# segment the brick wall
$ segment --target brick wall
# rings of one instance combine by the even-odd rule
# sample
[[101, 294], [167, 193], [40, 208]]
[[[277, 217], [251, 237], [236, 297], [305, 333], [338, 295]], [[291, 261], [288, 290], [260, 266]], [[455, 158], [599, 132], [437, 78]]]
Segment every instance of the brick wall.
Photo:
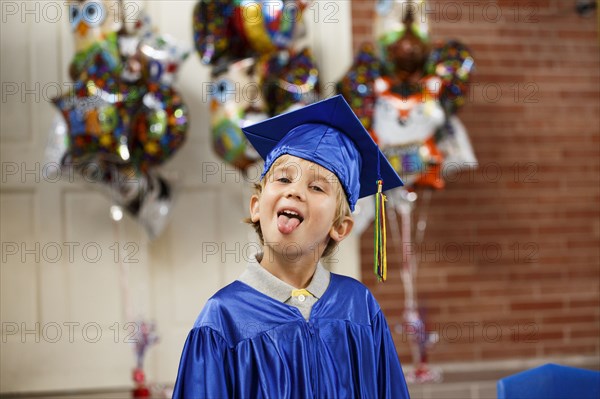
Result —
[[[469, 133], [481, 167], [472, 174], [463, 173], [444, 190], [433, 193], [429, 209], [425, 240], [415, 251], [419, 263], [418, 298], [430, 330], [440, 333], [440, 340], [429, 353], [431, 362], [487, 360], [575, 355], [598, 355], [600, 351], [599, 306], [600, 257], [599, 164], [600, 155], [599, 56], [597, 11], [587, 18], [575, 14], [575, 1], [558, 0], [474, 2], [428, 0], [428, 21], [433, 40], [458, 39], [470, 47], [477, 63], [469, 100], [459, 114]], [[392, 329], [402, 322], [404, 292], [400, 277], [401, 251], [391, 245], [388, 283], [375, 283], [372, 272], [372, 232], [369, 228], [362, 237], [361, 247], [364, 282], [371, 288], [383, 307]], [[354, 48], [372, 37], [374, 1], [353, 0]], [[411, 362], [408, 336], [397, 329], [394, 336], [402, 361]]]

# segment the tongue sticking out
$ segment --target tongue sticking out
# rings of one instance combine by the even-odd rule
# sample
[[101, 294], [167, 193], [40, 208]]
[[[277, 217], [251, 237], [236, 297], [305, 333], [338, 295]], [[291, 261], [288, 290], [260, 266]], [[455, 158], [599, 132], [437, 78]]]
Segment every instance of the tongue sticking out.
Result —
[[278, 227], [279, 231], [283, 234], [288, 234], [292, 232], [299, 226], [300, 222], [301, 221], [297, 218], [293, 217], [289, 217], [285, 215], [280, 215], [278, 218]]

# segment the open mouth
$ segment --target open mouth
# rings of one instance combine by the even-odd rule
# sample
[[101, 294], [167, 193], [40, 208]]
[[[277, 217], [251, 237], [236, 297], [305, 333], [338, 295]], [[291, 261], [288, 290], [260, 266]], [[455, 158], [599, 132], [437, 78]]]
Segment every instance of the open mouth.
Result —
[[288, 234], [292, 232], [302, 223], [304, 219], [302, 215], [298, 212], [293, 210], [287, 209], [283, 209], [277, 213], [278, 219], [278, 228], [280, 232], [284, 234]]
[[281, 216], [285, 216], [289, 218], [293, 218], [298, 219], [301, 223], [304, 219], [298, 212], [291, 210], [286, 210], [288, 209], [278, 212], [278, 217]]

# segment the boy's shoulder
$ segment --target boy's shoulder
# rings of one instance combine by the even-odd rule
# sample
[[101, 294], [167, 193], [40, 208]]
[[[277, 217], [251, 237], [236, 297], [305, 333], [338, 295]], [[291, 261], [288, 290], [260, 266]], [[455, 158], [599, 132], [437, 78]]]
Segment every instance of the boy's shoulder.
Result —
[[331, 272], [331, 297], [335, 298], [335, 302], [342, 305], [346, 309], [353, 309], [359, 312], [366, 311], [365, 315], [370, 321], [381, 309], [377, 301], [369, 289], [361, 282], [351, 277], [337, 274]]
[[337, 285], [341, 287], [339, 288], [345, 289], [372, 296], [372, 295], [368, 287], [358, 280], [352, 277], [338, 274], [331, 272], [331, 280]]
[[209, 298], [197, 319], [194, 327], [205, 326], [211, 326], [215, 324], [211, 322], [222, 320], [223, 316], [227, 315], [238, 310], [240, 306], [246, 305], [250, 302], [248, 297], [254, 294], [248, 286], [236, 280], [222, 288]]
[[270, 312], [273, 306], [277, 306], [278, 302], [257, 291], [241, 281], [236, 280], [216, 292], [206, 303], [192, 328], [205, 331], [208, 329], [214, 331], [232, 346], [241, 340], [253, 336], [258, 332], [272, 328], [280, 322], [281, 317], [280, 312]]
[[334, 273], [335, 272], [330, 272], [331, 280], [333, 282], [341, 288], [343, 289], [347, 289], [359, 292], [365, 292], [370, 293], [369, 289], [360, 281], [352, 277]]

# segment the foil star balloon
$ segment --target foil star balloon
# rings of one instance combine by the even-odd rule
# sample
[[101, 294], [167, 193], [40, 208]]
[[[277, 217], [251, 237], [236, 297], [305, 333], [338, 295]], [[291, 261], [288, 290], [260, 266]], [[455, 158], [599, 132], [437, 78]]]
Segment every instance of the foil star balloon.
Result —
[[172, 189], [167, 179], [162, 178], [155, 168], [162, 165], [176, 153], [185, 142], [189, 118], [184, 100], [172, 85], [175, 80], [181, 64], [190, 53], [171, 37], [154, 33], [147, 15], [140, 13], [133, 25], [123, 23], [123, 6], [121, 1], [68, 1], [71, 27], [76, 51], [69, 72], [74, 81], [72, 90], [52, 100], [63, 118], [64, 125], [55, 124], [51, 136], [58, 143], [58, 129], [67, 130], [62, 136], [65, 144], [62, 156], [54, 153], [53, 159], [60, 159], [61, 164], [80, 172], [92, 164], [97, 170], [95, 182], [118, 206], [125, 210], [145, 227], [151, 237], [157, 236], [164, 225], [172, 204]]

